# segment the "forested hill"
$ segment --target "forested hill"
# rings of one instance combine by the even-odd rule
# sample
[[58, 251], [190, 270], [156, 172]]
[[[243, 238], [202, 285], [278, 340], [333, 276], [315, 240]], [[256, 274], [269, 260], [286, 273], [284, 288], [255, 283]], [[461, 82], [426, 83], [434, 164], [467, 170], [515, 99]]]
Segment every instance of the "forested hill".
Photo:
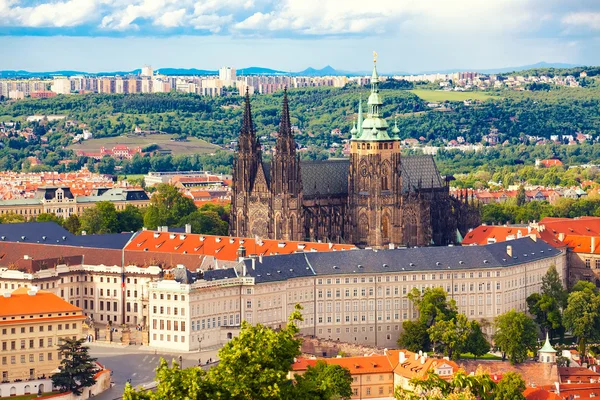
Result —
[[[97, 137], [116, 136], [132, 132], [136, 126], [144, 130], [153, 130], [202, 138], [214, 144], [225, 145], [236, 139], [242, 119], [243, 97], [235, 95], [212, 98], [176, 93], [167, 94], [111, 95], [92, 94], [86, 95], [58, 96], [48, 99], [28, 99], [12, 102], [0, 102], [0, 121], [19, 121], [20, 127], [31, 126], [38, 135], [47, 135], [47, 144], [25, 141], [23, 137], [1, 137], [0, 159], [10, 155], [11, 162], [3, 165], [18, 165], [19, 161], [33, 153], [43, 160], [49, 153], [56, 152], [61, 157], [72, 157], [65, 148], [72, 142], [72, 134], [82, 130], [77, 127], [65, 129], [62, 122], [50, 123], [43, 127], [25, 122], [27, 116], [35, 114], [60, 114], [84, 124]], [[512, 144], [528, 143], [527, 135], [548, 138], [552, 135], [574, 135], [579, 132], [597, 137], [600, 132], [600, 89], [593, 83], [585, 88], [553, 88], [549, 91], [519, 92], [509, 90], [487, 93], [493, 96], [486, 101], [443, 102], [444, 92], [435, 92], [440, 106], [432, 107], [408, 90], [386, 89], [381, 91], [384, 101], [383, 113], [391, 126], [396, 116], [402, 138], [425, 138], [425, 142], [436, 145], [461, 136], [471, 143], [479, 143], [492, 129], [497, 130], [501, 142], [507, 141]], [[300, 144], [326, 150], [333, 143], [339, 143], [349, 136], [361, 96], [366, 115], [369, 88], [354, 87], [343, 88], [320, 88], [294, 89], [289, 91], [292, 122], [300, 131], [295, 135]], [[258, 133], [264, 143], [274, 143], [274, 134], [278, 129], [283, 92], [270, 95], [252, 95], [253, 118]], [[341, 136], [330, 134], [336, 128], [341, 129]]]

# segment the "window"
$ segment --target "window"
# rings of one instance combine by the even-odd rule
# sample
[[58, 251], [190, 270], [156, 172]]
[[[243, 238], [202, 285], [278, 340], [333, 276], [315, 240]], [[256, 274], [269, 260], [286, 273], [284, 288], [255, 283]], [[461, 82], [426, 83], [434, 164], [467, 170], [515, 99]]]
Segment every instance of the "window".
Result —
[[590, 268], [591, 264], [591, 260], [589, 259], [585, 259], [585, 264], [586, 268]]

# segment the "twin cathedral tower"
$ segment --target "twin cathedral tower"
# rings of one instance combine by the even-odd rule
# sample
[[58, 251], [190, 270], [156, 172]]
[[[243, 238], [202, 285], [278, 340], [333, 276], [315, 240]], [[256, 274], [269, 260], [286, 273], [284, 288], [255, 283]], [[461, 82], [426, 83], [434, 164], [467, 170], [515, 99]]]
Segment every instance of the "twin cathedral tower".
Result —
[[247, 93], [242, 125], [238, 141], [238, 151], [233, 170], [233, 190], [230, 220], [230, 235], [242, 237], [256, 237], [266, 239], [352, 243], [361, 246], [383, 247], [392, 244], [401, 246], [444, 245], [456, 242], [458, 233], [477, 223], [476, 210], [468, 204], [449, 195], [448, 181], [441, 178], [432, 156], [401, 156], [401, 142], [397, 125], [390, 129], [382, 114], [382, 100], [379, 87], [380, 82], [375, 63], [373, 69], [367, 116], [363, 116], [362, 103], [359, 102], [357, 123], [351, 130], [350, 159], [318, 161], [300, 161], [292, 131], [287, 93], [284, 92], [280, 125], [273, 156], [269, 164], [263, 161], [260, 143], [253, 125], [249, 95]]

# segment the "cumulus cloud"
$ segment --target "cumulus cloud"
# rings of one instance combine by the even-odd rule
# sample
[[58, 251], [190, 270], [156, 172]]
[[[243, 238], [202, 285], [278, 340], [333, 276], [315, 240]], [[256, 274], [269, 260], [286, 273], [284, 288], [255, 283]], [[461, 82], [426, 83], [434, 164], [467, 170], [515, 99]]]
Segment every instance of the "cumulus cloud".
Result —
[[9, 26], [36, 27], [68, 27], [77, 26], [90, 21], [94, 18], [98, 8], [98, 0], [73, 0], [43, 3], [33, 6], [21, 7], [17, 1], [13, 0], [0, 0], [0, 14], [2, 17], [0, 20], [0, 25]]
[[594, 30], [600, 30], [600, 12], [589, 12], [582, 11], [576, 12], [569, 13], [563, 17], [561, 21], [565, 26], [573, 28], [586, 28]]

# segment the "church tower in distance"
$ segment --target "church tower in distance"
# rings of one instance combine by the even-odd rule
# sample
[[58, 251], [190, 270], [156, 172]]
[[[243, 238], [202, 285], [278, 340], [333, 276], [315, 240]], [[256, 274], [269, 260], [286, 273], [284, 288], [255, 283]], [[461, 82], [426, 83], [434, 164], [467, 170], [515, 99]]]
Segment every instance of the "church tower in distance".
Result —
[[271, 164], [271, 174], [272, 212], [272, 238], [280, 240], [305, 240], [302, 204], [302, 184], [299, 157], [296, 152], [296, 145], [292, 131], [287, 94], [285, 89], [279, 130], [275, 150]]
[[243, 121], [238, 140], [238, 151], [234, 160], [233, 171], [233, 192], [230, 219], [230, 234], [236, 236], [248, 236], [250, 232], [250, 227], [248, 223], [248, 216], [250, 196], [253, 189], [257, 174], [259, 169], [262, 169], [262, 163], [261, 146], [257, 137], [252, 120], [250, 98], [247, 89], [246, 94]]
[[350, 242], [363, 246], [381, 247], [393, 243], [401, 243], [407, 239], [403, 238], [402, 225], [402, 209], [401, 144], [398, 135], [399, 131], [396, 125], [388, 132], [388, 125], [382, 114], [382, 101], [379, 91], [379, 79], [375, 57], [371, 81], [371, 93], [368, 99], [368, 117], [363, 121], [362, 108], [362, 100], [359, 104], [358, 125], [352, 129], [348, 186], [348, 218]]

